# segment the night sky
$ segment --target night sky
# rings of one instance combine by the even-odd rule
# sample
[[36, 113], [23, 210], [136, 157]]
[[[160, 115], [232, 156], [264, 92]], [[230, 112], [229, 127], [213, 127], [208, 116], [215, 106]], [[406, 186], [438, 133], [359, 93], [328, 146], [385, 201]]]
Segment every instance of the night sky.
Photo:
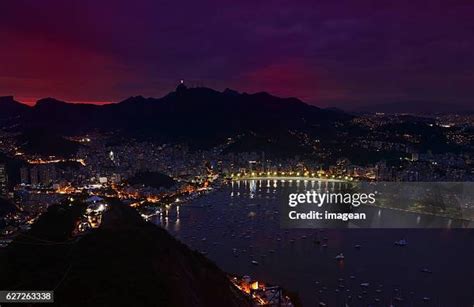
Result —
[[453, 103], [470, 106], [474, 98], [474, 1], [362, 0], [342, 1], [338, 0], [248, 1], [172, 1], [28, 0], [0, 1], [0, 95], [15, 95], [18, 100], [29, 103], [44, 97], [54, 97], [68, 101], [101, 103], [121, 100], [133, 95], [160, 97], [172, 90], [181, 78], [191, 85], [200, 85], [222, 90], [227, 87], [246, 92], [266, 91], [281, 96], [295, 96], [309, 103], [321, 106], [353, 106], [383, 103], [402, 100]]

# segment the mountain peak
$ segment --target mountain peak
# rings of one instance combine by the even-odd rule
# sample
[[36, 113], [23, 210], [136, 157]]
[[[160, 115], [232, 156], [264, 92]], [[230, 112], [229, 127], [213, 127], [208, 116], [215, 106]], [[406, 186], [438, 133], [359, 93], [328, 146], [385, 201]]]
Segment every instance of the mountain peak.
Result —
[[[294, 98], [282, 98], [263, 92], [252, 94], [240, 93], [230, 89], [219, 91], [205, 87], [188, 87], [183, 83], [179, 84], [176, 90], [160, 98], [148, 98], [141, 96], [130, 97], [119, 103], [101, 106], [89, 104], [71, 104], [52, 98], [40, 99], [32, 109], [24, 105], [29, 116], [19, 118], [19, 123], [24, 127], [34, 129], [40, 127], [54, 131], [62, 131], [66, 133], [86, 133], [90, 131], [115, 131], [119, 130], [142, 137], [158, 138], [166, 141], [171, 140], [187, 141], [201, 139], [202, 143], [208, 144], [251, 130], [275, 135], [287, 133], [288, 129], [311, 129], [315, 127], [330, 126], [332, 122], [348, 120], [351, 116], [343, 113], [320, 109]], [[0, 106], [0, 117], [22, 115], [20, 112], [4, 112], [3, 109], [14, 109]], [[276, 123], [282, 126], [278, 129], [274, 128]], [[268, 131], [268, 127], [272, 127], [272, 131]]]
[[184, 84], [184, 80], [181, 80], [177, 87], [176, 86], [176, 91], [177, 93], [181, 93], [187, 90], [187, 86]]
[[48, 98], [43, 98], [37, 101], [35, 105], [37, 108], [37, 106], [52, 105], [62, 105], [67, 104], [69, 103], [50, 97], [46, 97]]
[[23, 115], [24, 113], [29, 111], [30, 107], [15, 100], [13, 96], [3, 96], [1, 97], [0, 98], [0, 118], [3, 119], [20, 115]]
[[147, 100], [146, 98], [141, 95], [137, 95], [139, 96], [131, 96], [120, 102], [118, 103], [121, 104], [128, 104], [132, 103], [143, 102]]
[[226, 95], [235, 96], [237, 96], [241, 94], [237, 91], [229, 88], [226, 88], [222, 93]]
[[18, 103], [18, 102], [14, 100], [14, 96], [0, 96], [0, 103], [4, 104], [7, 103]]

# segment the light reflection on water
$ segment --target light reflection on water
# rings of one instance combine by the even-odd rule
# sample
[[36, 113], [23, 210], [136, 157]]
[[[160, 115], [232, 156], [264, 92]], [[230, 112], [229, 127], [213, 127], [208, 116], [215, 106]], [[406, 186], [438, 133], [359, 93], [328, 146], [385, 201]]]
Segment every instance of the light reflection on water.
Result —
[[[320, 190], [340, 188], [341, 183], [335, 182], [283, 180], [251, 180], [233, 182], [218, 191], [183, 205], [171, 208], [168, 213], [156, 218], [155, 222], [192, 248], [205, 253], [225, 271], [240, 275], [249, 275], [260, 280], [279, 285], [298, 293], [305, 306], [313, 306], [323, 300], [330, 306], [338, 306], [348, 302], [350, 306], [388, 306], [392, 303], [396, 306], [472, 306], [474, 302], [474, 264], [471, 259], [474, 254], [474, 231], [466, 229], [462, 230], [446, 229], [410, 229], [335, 229], [329, 230], [307, 229], [280, 229], [280, 198], [290, 193], [311, 189]], [[397, 247], [392, 243], [403, 238], [407, 239], [409, 246]], [[374, 215], [382, 218], [388, 214], [386, 210], [377, 208]], [[335, 256], [342, 252], [345, 256], [344, 262], [336, 261]], [[415, 214], [416, 221], [420, 222], [424, 217]], [[370, 283], [368, 288], [361, 287], [360, 283]], [[422, 297], [430, 297], [430, 302], [423, 302]], [[253, 260], [260, 264], [252, 265]]]

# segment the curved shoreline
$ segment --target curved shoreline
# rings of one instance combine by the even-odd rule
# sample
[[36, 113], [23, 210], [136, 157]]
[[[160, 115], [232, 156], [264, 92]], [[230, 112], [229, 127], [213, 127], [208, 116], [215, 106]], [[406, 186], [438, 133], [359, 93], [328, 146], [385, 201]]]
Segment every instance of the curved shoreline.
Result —
[[281, 176], [265, 176], [261, 177], [249, 176], [243, 176], [241, 177], [233, 178], [229, 178], [233, 181], [254, 180], [278, 180], [282, 181], [286, 180], [303, 181], [313, 181], [334, 182], [350, 182], [352, 181], [340, 179], [325, 178], [315, 177], [293, 176], [295, 177]]
[[[355, 182], [349, 180], [326, 178], [315, 177], [293, 176], [295, 177], [285, 176], [264, 176], [260, 177], [254, 176], [244, 176], [240, 177], [234, 177], [229, 179], [234, 182], [239, 181], [262, 180], [294, 181], [316, 181], [327, 182], [348, 183]], [[432, 216], [440, 218], [448, 219], [466, 222], [472, 223], [474, 220], [473, 218], [462, 216], [450, 216], [449, 214], [432, 212], [428, 211], [424, 211], [412, 210], [403, 208], [399, 208], [391, 206], [387, 206], [374, 204], [368, 206], [375, 208], [391, 210], [408, 213], [421, 215]]]

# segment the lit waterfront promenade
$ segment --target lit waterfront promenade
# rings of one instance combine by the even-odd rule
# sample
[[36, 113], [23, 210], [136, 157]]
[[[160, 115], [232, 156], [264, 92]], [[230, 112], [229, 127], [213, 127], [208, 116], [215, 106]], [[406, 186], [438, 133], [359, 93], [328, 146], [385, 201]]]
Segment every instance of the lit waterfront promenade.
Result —
[[349, 176], [335, 176], [333, 175], [329, 176], [323, 175], [319, 175], [315, 173], [306, 173], [302, 174], [295, 172], [291, 172], [287, 173], [283, 172], [264, 172], [266, 173], [260, 172], [262, 173], [234, 173], [226, 176], [229, 178], [236, 181], [239, 180], [267, 180], [302, 181], [321, 181], [338, 182], [353, 181], [354, 179]]

